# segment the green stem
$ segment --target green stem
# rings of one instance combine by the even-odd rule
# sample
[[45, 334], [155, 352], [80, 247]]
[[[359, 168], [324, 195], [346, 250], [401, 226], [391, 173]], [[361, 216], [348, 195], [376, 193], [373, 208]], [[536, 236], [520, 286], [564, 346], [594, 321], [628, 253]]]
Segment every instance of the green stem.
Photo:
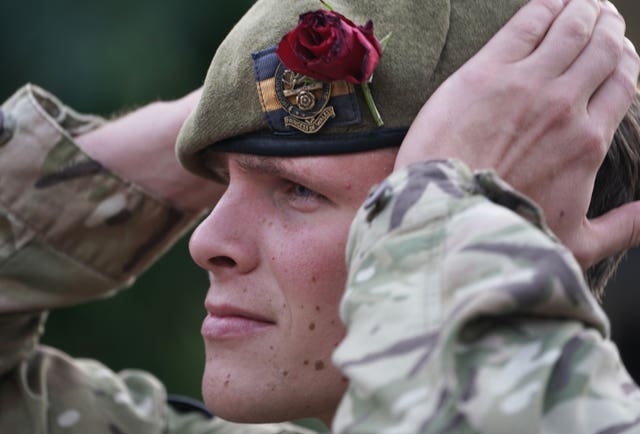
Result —
[[377, 126], [382, 127], [384, 123], [374, 101], [369, 85], [369, 83], [365, 82], [361, 84], [362, 91], [366, 102]]
[[320, 0], [323, 5], [324, 5], [326, 9], [332, 12], [334, 11], [334, 8], [325, 0]]
[[384, 51], [386, 48], [393, 35], [393, 32], [391, 32], [386, 35], [386, 36], [382, 38], [379, 42], [380, 43], [382, 52], [384, 52]]

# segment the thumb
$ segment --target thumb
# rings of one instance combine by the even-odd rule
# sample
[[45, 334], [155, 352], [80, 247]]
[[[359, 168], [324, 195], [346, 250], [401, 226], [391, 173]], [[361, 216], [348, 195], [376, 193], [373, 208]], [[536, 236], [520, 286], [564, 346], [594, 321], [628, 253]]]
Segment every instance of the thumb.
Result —
[[584, 231], [575, 242], [576, 246], [570, 247], [581, 266], [585, 269], [608, 257], [640, 245], [640, 201], [626, 204], [612, 210], [594, 219], [587, 220], [583, 226]]

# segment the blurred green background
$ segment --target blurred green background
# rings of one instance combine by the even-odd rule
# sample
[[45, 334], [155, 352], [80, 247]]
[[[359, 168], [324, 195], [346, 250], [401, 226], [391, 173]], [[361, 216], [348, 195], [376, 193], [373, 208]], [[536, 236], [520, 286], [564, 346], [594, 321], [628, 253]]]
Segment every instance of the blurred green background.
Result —
[[[156, 99], [174, 99], [202, 84], [211, 57], [220, 41], [242, 14], [253, 2], [249, 0], [219, 1], [195, 0], [115, 0], [94, 2], [25, 0], [15, 1], [0, 0], [0, 39], [1, 43], [0, 98], [6, 98], [25, 82], [33, 82], [51, 91], [77, 110], [109, 116]], [[163, 380], [171, 392], [199, 397], [203, 357], [199, 328], [204, 315], [203, 300], [207, 287], [206, 276], [189, 259], [185, 238], [131, 288], [114, 298], [53, 312], [43, 341], [62, 349], [74, 356], [97, 358], [115, 370], [134, 367], [149, 370]], [[639, 253], [633, 252], [609, 290], [605, 305], [613, 321], [614, 338], [620, 343], [625, 362], [636, 378], [640, 380], [640, 352], [634, 342], [640, 319], [636, 312], [640, 306], [640, 296], [637, 292]], [[616, 3], [627, 19], [631, 37], [640, 47], [640, 6], [636, 0], [624, 0]]]

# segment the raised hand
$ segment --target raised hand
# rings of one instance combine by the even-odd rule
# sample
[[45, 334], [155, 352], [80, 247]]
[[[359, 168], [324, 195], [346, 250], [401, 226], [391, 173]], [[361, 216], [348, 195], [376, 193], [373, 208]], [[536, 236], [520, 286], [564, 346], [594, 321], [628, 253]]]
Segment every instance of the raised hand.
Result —
[[548, 225], [571, 250], [584, 268], [607, 256], [640, 243], [640, 203], [627, 205], [591, 221], [586, 216], [596, 174], [607, 152], [614, 133], [636, 95], [640, 60], [633, 46], [624, 36], [625, 22], [611, 3], [594, 0], [532, 0], [519, 11], [487, 45], [438, 89], [419, 113], [399, 151], [395, 168], [400, 168], [416, 161], [439, 158], [458, 158], [474, 169], [492, 168], [515, 188], [533, 199], [544, 209]]

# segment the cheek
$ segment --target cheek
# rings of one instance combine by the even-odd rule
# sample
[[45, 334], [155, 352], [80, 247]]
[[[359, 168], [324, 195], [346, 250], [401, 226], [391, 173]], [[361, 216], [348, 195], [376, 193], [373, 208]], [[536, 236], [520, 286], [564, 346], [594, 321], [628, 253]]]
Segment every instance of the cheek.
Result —
[[348, 231], [348, 225], [339, 225], [331, 228], [313, 227], [306, 229], [289, 232], [282, 239], [286, 240], [270, 257], [271, 267], [283, 291], [283, 295], [291, 301], [296, 300], [306, 307], [307, 303], [314, 310], [313, 304], [333, 305], [337, 307], [343, 292], [346, 279], [345, 248]]
[[[271, 257], [271, 267], [281, 289], [286, 307], [287, 330], [292, 339], [300, 344], [298, 348], [304, 353], [299, 354], [305, 362], [318, 369], [330, 364], [330, 357], [332, 352], [344, 336], [344, 329], [339, 317], [339, 305], [344, 289], [346, 279], [345, 246], [350, 220], [339, 225], [315, 225], [306, 230], [298, 229], [289, 232], [284, 239], [288, 240]], [[313, 357], [305, 356], [312, 347], [318, 353]]]

